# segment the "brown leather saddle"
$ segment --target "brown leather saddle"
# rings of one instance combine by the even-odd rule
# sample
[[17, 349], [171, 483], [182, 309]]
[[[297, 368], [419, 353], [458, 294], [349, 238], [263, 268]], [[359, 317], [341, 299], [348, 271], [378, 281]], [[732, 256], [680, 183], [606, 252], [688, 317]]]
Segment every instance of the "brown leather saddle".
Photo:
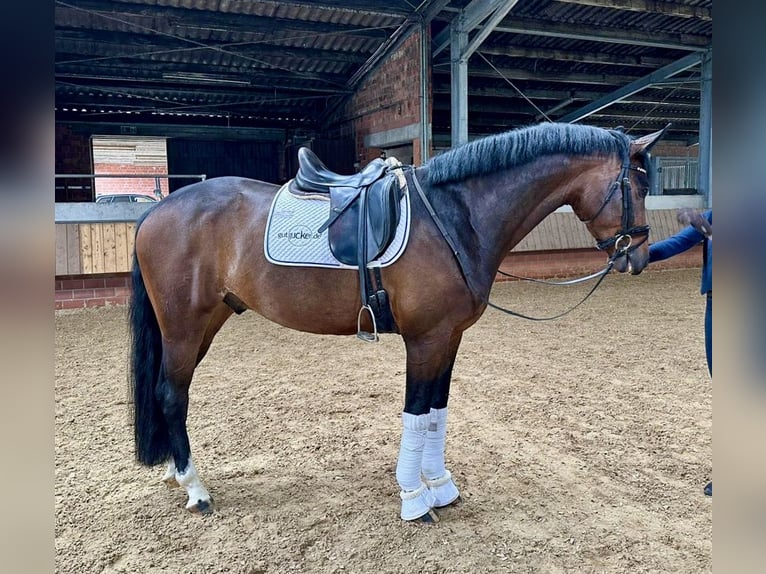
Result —
[[380, 284], [380, 273], [376, 272], [377, 290], [371, 287], [367, 264], [382, 255], [393, 239], [401, 213], [401, 200], [403, 191], [395, 174], [391, 173], [388, 164], [381, 159], [372, 160], [359, 174], [343, 175], [331, 172], [309, 148], [301, 147], [298, 152], [299, 170], [289, 185], [289, 192], [299, 195], [327, 194], [330, 200], [330, 214], [327, 221], [318, 229], [319, 234], [327, 230], [330, 249], [336, 259], [347, 265], [356, 266], [359, 270], [362, 307], [358, 319], [366, 308], [372, 316], [374, 334], [358, 331], [358, 336], [365, 340], [378, 340], [377, 331], [397, 332], [397, 328], [391, 315], [386, 292]]

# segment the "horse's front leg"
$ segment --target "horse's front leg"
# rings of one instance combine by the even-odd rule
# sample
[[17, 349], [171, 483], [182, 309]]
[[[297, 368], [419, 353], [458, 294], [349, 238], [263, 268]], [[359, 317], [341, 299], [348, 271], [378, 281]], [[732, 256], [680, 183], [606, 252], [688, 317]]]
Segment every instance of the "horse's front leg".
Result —
[[[450, 473], [445, 464], [445, 450], [448, 407], [444, 406], [439, 408], [432, 408], [429, 414], [429, 421], [423, 453], [421, 469], [425, 484], [434, 496], [434, 508], [442, 508], [448, 506], [458, 501], [459, 497], [459, 492]], [[449, 386], [449, 380], [445, 383]]]
[[405, 520], [439, 520], [433, 508], [443, 507], [457, 500], [459, 493], [445, 465], [444, 459], [448, 394], [454, 360], [460, 343], [461, 333], [446, 337], [441, 335], [415, 339], [405, 339], [407, 354], [407, 365], [405, 406], [402, 415], [403, 429], [396, 475], [401, 491], [401, 518]]

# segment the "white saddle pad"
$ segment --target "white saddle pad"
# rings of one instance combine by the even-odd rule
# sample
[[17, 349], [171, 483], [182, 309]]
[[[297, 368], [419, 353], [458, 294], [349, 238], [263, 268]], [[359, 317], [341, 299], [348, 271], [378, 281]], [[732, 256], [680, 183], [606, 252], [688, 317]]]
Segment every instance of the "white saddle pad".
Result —
[[[289, 181], [277, 193], [272, 203], [266, 227], [264, 244], [265, 256], [269, 262], [279, 265], [353, 269], [357, 268], [340, 262], [333, 255], [330, 249], [327, 230], [320, 234], [316, 232], [329, 217], [330, 207], [329, 198], [318, 196], [297, 197], [288, 191]], [[368, 267], [385, 267], [395, 262], [405, 250], [408, 239], [410, 226], [410, 208], [408, 192], [405, 188], [401, 201], [401, 217], [391, 244], [379, 258], [369, 263]]]

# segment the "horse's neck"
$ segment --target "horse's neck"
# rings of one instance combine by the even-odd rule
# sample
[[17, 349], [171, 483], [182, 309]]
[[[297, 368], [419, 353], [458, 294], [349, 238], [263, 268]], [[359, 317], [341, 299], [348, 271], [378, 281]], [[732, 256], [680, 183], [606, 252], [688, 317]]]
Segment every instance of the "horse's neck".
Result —
[[462, 252], [469, 254], [461, 264], [471, 268], [463, 270], [471, 276], [476, 289], [488, 293], [500, 264], [510, 250], [517, 244], [548, 215], [565, 203], [568, 184], [576, 173], [572, 164], [559, 158], [549, 157], [532, 162], [528, 165], [489, 175], [471, 178], [461, 183], [449, 184], [431, 194], [434, 200], [440, 204], [436, 211], [446, 216]]
[[472, 219], [483, 221], [483, 248], [488, 251], [498, 266], [510, 250], [516, 245], [551, 213], [565, 203], [569, 183], [574, 175], [572, 165], [555, 158], [544, 158], [524, 166], [478, 180], [474, 183], [477, 200], [471, 214]]

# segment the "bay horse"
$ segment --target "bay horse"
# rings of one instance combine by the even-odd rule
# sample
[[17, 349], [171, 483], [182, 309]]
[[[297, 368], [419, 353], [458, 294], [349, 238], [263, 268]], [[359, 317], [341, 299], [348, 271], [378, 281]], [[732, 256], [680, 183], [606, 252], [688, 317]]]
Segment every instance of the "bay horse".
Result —
[[[412, 213], [409, 240], [400, 258], [380, 272], [390, 299], [390, 309], [406, 349], [406, 382], [400, 449], [396, 472], [403, 520], [438, 520], [434, 510], [456, 502], [460, 494], [444, 461], [450, 377], [463, 334], [484, 312], [498, 268], [509, 251], [551, 212], [567, 204], [587, 227], [618, 272], [640, 273], [649, 260], [644, 198], [649, 188], [647, 172], [649, 151], [665, 130], [634, 139], [619, 130], [567, 124], [539, 124], [476, 140], [437, 156], [418, 168], [408, 167]], [[237, 177], [218, 177], [184, 187], [150, 208], [138, 222], [135, 237], [129, 317], [131, 337], [131, 390], [137, 461], [145, 465], [168, 464], [163, 479], [168, 486], [182, 486], [188, 495], [187, 510], [210, 513], [214, 504], [193, 463], [186, 426], [190, 386], [196, 366], [203, 360], [217, 332], [234, 311], [252, 310], [282, 326], [308, 333], [350, 335], [358, 330], [360, 287], [356, 270], [280, 266], [268, 261], [264, 254], [264, 231], [270, 207], [279, 185]], [[363, 328], [371, 329], [370, 318], [365, 315]]]

